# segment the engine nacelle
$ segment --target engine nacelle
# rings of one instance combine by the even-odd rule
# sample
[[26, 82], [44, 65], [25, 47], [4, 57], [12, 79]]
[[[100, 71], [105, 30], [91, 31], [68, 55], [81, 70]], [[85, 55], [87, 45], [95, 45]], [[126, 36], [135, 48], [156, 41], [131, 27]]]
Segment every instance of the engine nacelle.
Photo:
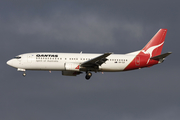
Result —
[[73, 71], [62, 71], [62, 75], [67, 76], [75, 76], [81, 74], [83, 72]]
[[79, 68], [80, 70], [80, 65], [77, 63], [66, 63], [64, 64], [65, 70], [72, 71], [80, 71]]

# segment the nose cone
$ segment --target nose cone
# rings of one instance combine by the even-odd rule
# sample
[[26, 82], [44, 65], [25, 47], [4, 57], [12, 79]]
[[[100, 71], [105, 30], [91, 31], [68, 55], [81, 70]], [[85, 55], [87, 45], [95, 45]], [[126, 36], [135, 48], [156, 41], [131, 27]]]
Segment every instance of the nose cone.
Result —
[[13, 60], [9, 60], [8, 62], [7, 60], [7, 65], [12, 66], [13, 66]]

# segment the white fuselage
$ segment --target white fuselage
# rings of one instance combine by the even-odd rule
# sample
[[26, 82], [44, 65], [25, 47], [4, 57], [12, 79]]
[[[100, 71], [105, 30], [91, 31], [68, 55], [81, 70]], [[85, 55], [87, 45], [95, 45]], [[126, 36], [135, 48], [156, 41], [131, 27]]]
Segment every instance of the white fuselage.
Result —
[[[18, 69], [18, 71], [33, 70], [45, 70], [54, 71], [52, 70], [59, 71], [64, 71], [69, 70], [64, 66], [68, 63], [71, 63], [77, 65], [101, 55], [102, 54], [93, 54], [75, 53], [28, 53], [26, 54], [22, 54], [8, 61], [7, 64]], [[98, 71], [106, 72], [123, 71], [126, 67], [135, 57], [139, 51], [136, 52], [128, 54], [113, 54], [107, 57], [108, 60], [103, 64], [100, 66], [99, 67]], [[73, 66], [71, 67], [75, 67], [77, 66]]]
[[[83, 72], [87, 72], [85, 77], [88, 81], [92, 75], [91, 71], [96, 72], [114, 72], [132, 70], [146, 67], [150, 67], [159, 63], [162, 63], [167, 56], [171, 54], [171, 52], [165, 53], [166, 54], [161, 54], [162, 49], [164, 44], [165, 37], [167, 32], [167, 29], [160, 29], [148, 43], [144, 48], [138, 51], [133, 52], [126, 54], [113, 54], [109, 52], [102, 54], [85, 54], [81, 52], [82, 53], [49, 53], [51, 52], [45, 53], [28, 53], [19, 55], [12, 59], [7, 62], [8, 65], [18, 69], [18, 71], [35, 70], [62, 71], [62, 75], [71, 76], [75, 76], [80, 74]], [[24, 71], [23, 76], [26, 76], [26, 73]]]

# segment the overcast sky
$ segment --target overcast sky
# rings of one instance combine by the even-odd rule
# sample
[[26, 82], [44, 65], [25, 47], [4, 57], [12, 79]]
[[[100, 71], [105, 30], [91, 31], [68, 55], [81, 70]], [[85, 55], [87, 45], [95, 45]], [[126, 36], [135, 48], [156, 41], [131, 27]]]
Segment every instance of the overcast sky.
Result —
[[[128, 0], [124, 1], [116, 0], [30, 0], [0, 0], [0, 52], [1, 58], [0, 66], [1, 70], [0, 79], [0, 119], [3, 120], [180, 120], [180, 82], [179, 67], [180, 23], [180, 15], [179, 0], [151, 0], [147, 1], [141, 0]], [[13, 68], [6, 65], [6, 61], [19, 54], [31, 52], [70, 52], [74, 53], [82, 51], [85, 53], [99, 53], [110, 52], [123, 54], [141, 49], [160, 28], [167, 28], [168, 30], [162, 53], [172, 51], [173, 53], [162, 64], [147, 68], [127, 72], [105, 73], [93, 73], [92, 78], [88, 81], [84, 79], [85, 73], [75, 77], [62, 76], [60, 71], [50, 73], [46, 71], [27, 71], [27, 76], [23, 78], [22, 73]]]

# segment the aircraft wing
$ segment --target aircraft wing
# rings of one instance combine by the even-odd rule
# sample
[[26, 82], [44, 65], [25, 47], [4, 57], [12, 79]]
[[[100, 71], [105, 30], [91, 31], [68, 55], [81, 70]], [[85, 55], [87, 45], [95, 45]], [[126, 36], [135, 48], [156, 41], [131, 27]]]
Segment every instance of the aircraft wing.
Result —
[[81, 64], [82, 67], [87, 67], [96, 66], [100, 66], [108, 60], [106, 57], [107, 57], [113, 53], [105, 53], [101, 55], [90, 60], [86, 61]]

